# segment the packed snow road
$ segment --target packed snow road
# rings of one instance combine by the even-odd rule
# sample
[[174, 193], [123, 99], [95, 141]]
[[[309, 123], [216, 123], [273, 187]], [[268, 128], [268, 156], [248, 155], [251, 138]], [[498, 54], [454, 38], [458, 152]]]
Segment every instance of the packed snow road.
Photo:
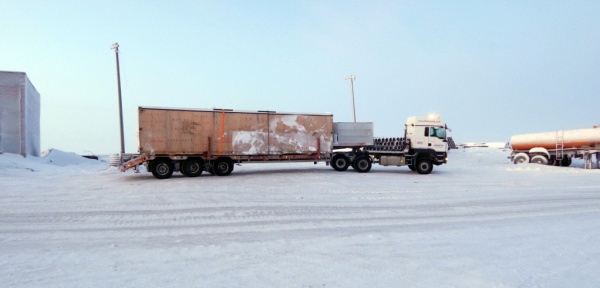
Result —
[[371, 173], [337, 172], [321, 163], [251, 164], [239, 166], [227, 177], [203, 175], [198, 178], [189, 178], [178, 175], [166, 180], [157, 180], [149, 173], [121, 173], [103, 163], [78, 160], [57, 150], [45, 159], [26, 159], [6, 154], [0, 156], [0, 281], [9, 287], [183, 287], [443, 287], [592, 287], [600, 282], [600, 220], [600, 170], [554, 167], [531, 164], [513, 165], [506, 157], [510, 152], [492, 149], [452, 150], [449, 164], [437, 167], [428, 175], [419, 175], [406, 168], [374, 166]]

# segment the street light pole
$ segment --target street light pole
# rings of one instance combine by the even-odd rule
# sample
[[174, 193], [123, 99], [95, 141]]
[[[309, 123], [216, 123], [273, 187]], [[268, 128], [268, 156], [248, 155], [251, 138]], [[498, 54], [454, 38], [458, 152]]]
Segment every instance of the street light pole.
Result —
[[356, 78], [356, 76], [355, 75], [351, 75], [347, 77], [346, 80], [350, 80], [351, 92], [352, 101], [353, 117], [354, 122], [356, 122], [355, 104], [354, 95], [354, 88], [353, 83]]
[[120, 124], [120, 128], [121, 154], [125, 154], [124, 137], [123, 121], [122, 102], [121, 85], [120, 76], [119, 55], [119, 45], [116, 41], [112, 46], [111, 48], [115, 50], [116, 59], [117, 75], [118, 94], [119, 110]]

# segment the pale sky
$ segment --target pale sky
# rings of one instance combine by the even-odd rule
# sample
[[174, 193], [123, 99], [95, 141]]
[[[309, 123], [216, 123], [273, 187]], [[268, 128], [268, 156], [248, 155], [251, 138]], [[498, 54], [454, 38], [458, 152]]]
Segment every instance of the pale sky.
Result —
[[348, 75], [356, 75], [355, 94], [357, 121], [374, 122], [376, 137], [402, 136], [406, 117], [438, 113], [452, 130], [450, 134], [457, 143], [510, 141], [510, 136], [516, 134], [592, 127], [600, 122], [600, 1], [327, 1], [57, 1], [0, 0], [0, 70], [26, 72], [41, 96], [41, 150], [52, 148], [83, 154], [117, 153], [120, 149], [115, 54], [110, 48], [115, 41], [119, 43], [124, 112], [126, 152], [137, 152], [137, 106], [154, 106], [197, 108], [221, 108], [334, 114], [334, 122], [352, 121], [352, 105]]

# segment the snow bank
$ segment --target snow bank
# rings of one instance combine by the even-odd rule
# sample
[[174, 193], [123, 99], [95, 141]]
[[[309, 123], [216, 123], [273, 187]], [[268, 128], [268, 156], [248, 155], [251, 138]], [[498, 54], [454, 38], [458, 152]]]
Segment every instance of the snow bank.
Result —
[[42, 156], [40, 159], [42, 163], [52, 164], [58, 166], [81, 165], [92, 165], [97, 164], [98, 160], [89, 159], [77, 154], [70, 152], [66, 152], [56, 149], [50, 149], [42, 152]]
[[0, 171], [19, 171], [40, 172], [44, 171], [49, 172], [58, 172], [62, 170], [56, 168], [61, 167], [70, 170], [80, 170], [84, 171], [89, 170], [96, 171], [102, 169], [109, 168], [105, 157], [103, 157], [98, 160], [89, 159], [71, 152], [66, 152], [56, 149], [49, 149], [41, 153], [42, 157], [24, 157], [18, 154], [6, 153], [0, 154]]

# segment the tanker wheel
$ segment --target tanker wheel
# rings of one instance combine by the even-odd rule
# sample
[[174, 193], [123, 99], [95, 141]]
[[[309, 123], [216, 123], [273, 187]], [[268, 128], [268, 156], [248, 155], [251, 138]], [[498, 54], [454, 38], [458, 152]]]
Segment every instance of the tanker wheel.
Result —
[[415, 165], [413, 164], [409, 164], [408, 167], [411, 171], [416, 171]]
[[345, 155], [337, 154], [338, 155], [334, 155], [330, 164], [333, 169], [337, 171], [346, 171], [350, 165], [350, 160]]
[[218, 176], [227, 176], [231, 174], [233, 170], [233, 162], [231, 159], [227, 158], [219, 158], [212, 164], [213, 172]]
[[152, 173], [156, 178], [161, 179], [165, 179], [170, 178], [174, 171], [174, 167], [172, 163], [169, 159], [158, 159], [152, 161], [151, 168]]
[[529, 163], [530, 159], [529, 155], [525, 153], [519, 153], [514, 156], [513, 161], [514, 164]]
[[203, 171], [204, 167], [204, 161], [200, 158], [189, 158], [183, 162], [182, 165], [182, 169], [181, 169], [183, 174], [189, 177], [196, 177], [201, 175]]
[[356, 171], [360, 173], [364, 173], [369, 172], [372, 166], [372, 164], [368, 156], [358, 156], [353, 162], [353, 166]]
[[433, 165], [431, 160], [427, 158], [419, 158], [415, 167], [417, 173], [418, 172], [420, 174], [430, 174], [433, 169]]
[[546, 156], [542, 155], [537, 155], [531, 158], [531, 163], [541, 164], [543, 165], [547, 165], [548, 163], [548, 158]]
[[560, 166], [565, 167], [566, 167], [570, 166], [572, 162], [572, 158], [568, 157], [564, 157], [560, 162]]

